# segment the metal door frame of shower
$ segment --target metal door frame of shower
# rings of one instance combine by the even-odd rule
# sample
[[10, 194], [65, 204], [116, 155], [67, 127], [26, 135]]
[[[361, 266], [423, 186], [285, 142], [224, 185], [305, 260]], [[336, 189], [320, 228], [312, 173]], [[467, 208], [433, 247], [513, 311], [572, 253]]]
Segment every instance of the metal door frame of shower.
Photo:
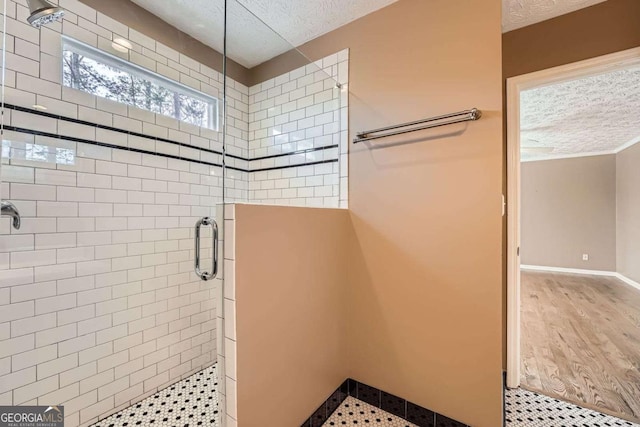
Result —
[[[226, 238], [226, 220], [225, 222], [226, 211], [225, 207], [227, 194], [226, 189], [226, 151], [227, 115], [227, 87], [228, 83], [227, 74], [227, 38], [228, 0], [223, 0], [224, 5], [223, 20], [223, 56], [222, 60], [223, 76], [223, 88], [221, 121], [222, 139], [222, 195], [221, 224], [223, 240]], [[220, 311], [222, 331], [222, 338], [220, 343], [215, 344], [221, 348], [220, 354], [226, 355], [226, 347], [224, 334], [226, 318], [224, 308], [226, 271], [223, 266], [221, 279], [219, 283], [222, 289], [214, 294], [221, 296], [219, 303], [219, 307], [215, 309]], [[218, 395], [219, 407], [218, 413], [221, 427], [226, 427], [227, 421], [226, 395], [223, 403]], [[217, 360], [218, 374], [218, 384], [222, 384], [226, 379], [226, 363], [221, 369], [221, 365]], [[225, 255], [224, 242], [218, 241], [220, 258], [224, 266]], [[220, 390], [215, 391], [220, 395]]]

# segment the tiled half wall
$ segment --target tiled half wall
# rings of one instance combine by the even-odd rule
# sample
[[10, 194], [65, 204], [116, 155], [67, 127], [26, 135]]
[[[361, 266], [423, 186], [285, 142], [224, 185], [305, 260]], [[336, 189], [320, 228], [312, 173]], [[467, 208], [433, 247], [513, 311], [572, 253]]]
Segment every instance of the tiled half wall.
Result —
[[234, 204], [225, 206], [224, 265], [224, 309], [218, 312], [218, 339], [225, 343], [218, 346], [218, 362], [223, 372], [219, 380], [220, 404], [227, 427], [267, 425], [271, 419], [283, 426], [300, 426], [348, 375], [348, 366], [346, 330], [348, 307], [347, 249], [352, 230], [348, 210], [332, 209]]
[[[212, 96], [222, 97], [222, 75], [74, 0], [58, 0], [67, 11], [65, 21], [37, 30], [27, 24], [26, 0], [7, 0], [7, 49], [5, 139], [11, 141], [13, 159], [3, 159], [1, 197], [16, 203], [23, 217], [21, 230], [12, 229], [7, 218], [0, 220], [0, 405], [64, 403], [67, 426], [87, 425], [137, 401], [217, 361], [216, 317], [219, 310], [215, 297], [223, 282], [203, 283], [193, 273], [193, 225], [201, 216], [216, 216], [215, 206], [223, 202], [222, 134], [61, 86], [60, 68], [62, 34], [128, 60]], [[346, 204], [346, 97], [347, 55], [345, 51], [251, 88], [227, 78], [226, 201], [335, 207]], [[73, 164], [28, 160], [22, 154], [29, 144], [74, 152]], [[117, 37], [128, 39], [134, 47], [126, 54], [114, 50], [110, 41]], [[319, 72], [319, 66], [344, 83], [342, 90], [330, 86], [328, 77]], [[209, 259], [211, 244], [203, 238], [204, 258]]]

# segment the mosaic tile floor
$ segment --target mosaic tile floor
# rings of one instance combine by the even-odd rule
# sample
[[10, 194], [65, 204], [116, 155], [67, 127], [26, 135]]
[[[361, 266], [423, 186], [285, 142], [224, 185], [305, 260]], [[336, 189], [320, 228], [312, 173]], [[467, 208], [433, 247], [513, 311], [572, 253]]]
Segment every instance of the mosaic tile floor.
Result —
[[147, 427], [175, 427], [208, 426], [219, 427], [218, 415], [217, 380], [216, 366], [215, 365], [191, 376], [149, 397], [144, 400], [93, 425], [92, 427], [134, 427], [138, 426]]
[[[217, 373], [215, 365], [187, 378], [145, 399], [137, 404], [96, 423], [91, 427], [181, 427], [204, 426], [218, 427]], [[636, 424], [525, 390], [506, 390], [506, 427], [640, 427], [640, 424]], [[368, 425], [383, 427], [416, 427], [416, 425], [352, 397], [348, 397], [330, 417], [323, 426]]]
[[506, 390], [506, 427], [615, 427], [619, 426], [630, 427], [640, 427], [640, 425], [587, 409], [549, 397], [521, 389]]
[[357, 399], [353, 397], [349, 396], [336, 410], [322, 426], [331, 426], [352, 425], [357, 424], [390, 427], [417, 427], [416, 425]]

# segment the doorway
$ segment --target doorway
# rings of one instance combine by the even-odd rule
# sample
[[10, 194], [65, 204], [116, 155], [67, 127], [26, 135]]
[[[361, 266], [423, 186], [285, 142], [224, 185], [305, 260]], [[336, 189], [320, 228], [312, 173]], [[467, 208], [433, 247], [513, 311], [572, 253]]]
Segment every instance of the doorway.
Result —
[[[630, 256], [635, 253], [635, 243], [629, 243], [640, 227], [625, 218], [635, 207], [629, 207], [627, 192], [639, 193], [626, 181], [633, 178], [628, 169], [638, 170], [640, 158], [634, 167], [628, 164], [630, 156], [640, 151], [640, 125], [634, 136], [626, 139], [612, 132], [606, 143], [577, 137], [584, 128], [595, 124], [594, 135], [614, 125], [620, 117], [613, 115], [607, 120], [595, 107], [599, 96], [586, 96], [597, 89], [607, 96], [615, 90], [613, 79], [628, 78], [631, 69], [640, 75], [640, 48], [613, 54], [507, 79], [507, 153], [508, 201], [507, 314], [507, 388], [523, 388], [632, 421], [640, 421], [639, 393], [640, 341], [640, 281]], [[594, 110], [590, 110], [575, 100], [594, 102]], [[589, 235], [598, 244], [590, 246]]]

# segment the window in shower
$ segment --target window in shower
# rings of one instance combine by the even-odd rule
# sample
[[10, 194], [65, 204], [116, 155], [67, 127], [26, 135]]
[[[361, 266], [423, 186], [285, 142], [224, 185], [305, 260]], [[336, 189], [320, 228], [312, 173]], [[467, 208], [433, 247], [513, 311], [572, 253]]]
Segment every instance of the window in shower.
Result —
[[66, 37], [63, 46], [63, 81], [65, 86], [155, 113], [162, 114], [193, 125], [218, 130], [218, 99], [183, 85], [119, 58]]

